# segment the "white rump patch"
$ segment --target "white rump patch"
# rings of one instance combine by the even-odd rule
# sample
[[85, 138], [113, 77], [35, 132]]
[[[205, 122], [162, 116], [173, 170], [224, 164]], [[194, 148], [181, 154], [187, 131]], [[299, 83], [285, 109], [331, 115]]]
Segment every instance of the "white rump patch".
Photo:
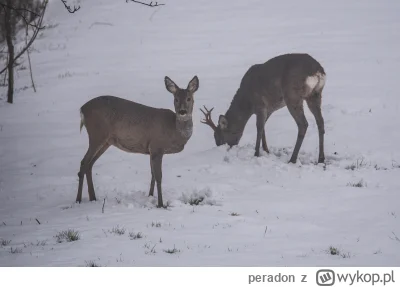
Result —
[[80, 133], [81, 131], [83, 126], [85, 126], [85, 121], [84, 116], [81, 110], [80, 111], [80, 115], [81, 119], [80, 124]]
[[312, 91], [315, 89], [321, 90], [324, 87], [325, 83], [326, 75], [322, 74], [319, 72], [314, 75], [315, 76], [310, 76], [306, 78], [306, 84], [310, 89]]

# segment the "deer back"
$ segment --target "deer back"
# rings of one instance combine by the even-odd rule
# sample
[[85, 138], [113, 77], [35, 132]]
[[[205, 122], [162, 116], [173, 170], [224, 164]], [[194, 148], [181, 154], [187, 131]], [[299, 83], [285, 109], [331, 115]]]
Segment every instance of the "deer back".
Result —
[[106, 137], [109, 143], [127, 152], [142, 153], [148, 154], [150, 145], [159, 148], [163, 148], [167, 150], [174, 149], [174, 147], [186, 144], [185, 140], [176, 129], [176, 114], [170, 110], [154, 108], [124, 99], [112, 96], [103, 96], [92, 99], [81, 107], [81, 111], [84, 117], [84, 123], [89, 135], [89, 140], [102, 139]]

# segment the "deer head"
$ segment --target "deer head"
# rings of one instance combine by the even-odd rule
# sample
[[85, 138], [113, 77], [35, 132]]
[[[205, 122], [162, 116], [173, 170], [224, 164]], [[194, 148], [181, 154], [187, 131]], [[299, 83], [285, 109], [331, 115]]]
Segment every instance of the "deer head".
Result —
[[165, 77], [165, 85], [167, 90], [174, 95], [174, 104], [176, 115], [179, 120], [186, 120], [191, 119], [192, 115], [194, 100], [193, 102], [193, 97], [194, 93], [198, 90], [199, 85], [199, 81], [196, 75], [189, 83], [186, 89], [182, 89], [177, 86], [169, 77]]
[[227, 144], [231, 147], [238, 144], [242, 135], [241, 131], [240, 133], [236, 132], [230, 128], [227, 118], [223, 115], [219, 116], [218, 126], [216, 126], [212, 120], [211, 115], [213, 108], [209, 110], [204, 106], [204, 110], [200, 109], [206, 118], [200, 122], [209, 126], [213, 129], [214, 133], [214, 138], [217, 146]]

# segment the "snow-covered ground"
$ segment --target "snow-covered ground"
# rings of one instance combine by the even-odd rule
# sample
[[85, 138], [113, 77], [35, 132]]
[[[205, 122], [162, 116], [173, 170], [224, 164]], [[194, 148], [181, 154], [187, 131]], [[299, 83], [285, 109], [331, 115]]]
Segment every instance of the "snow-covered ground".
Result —
[[[5, 104], [6, 89], [1, 87], [0, 126], [0, 237], [4, 246], [0, 247], [0, 266], [85, 266], [89, 261], [104, 266], [400, 266], [400, 231], [400, 104], [398, 91], [400, 56], [400, 2], [391, 0], [337, 1], [196, 0], [168, 0], [165, 6], [154, 8], [113, 0], [80, 0], [81, 9], [75, 14], [68, 14], [59, 0], [49, 4], [45, 23], [49, 26], [35, 43], [32, 57], [37, 93], [25, 88], [30, 82], [28, 70], [17, 70], [15, 104]], [[200, 88], [195, 95], [194, 134], [181, 154], [165, 156], [163, 168], [163, 197], [170, 206], [167, 210], [155, 208], [156, 198], [147, 197], [150, 181], [149, 156], [128, 154], [111, 147], [95, 165], [93, 174], [98, 202], [89, 202], [85, 182], [83, 204], [74, 204], [78, 182], [77, 172], [88, 143], [86, 131], [79, 132], [79, 108], [88, 100], [99, 95], [110, 94], [153, 106], [173, 108], [173, 98], [165, 89], [163, 78], [167, 75], [182, 87], [196, 74], [200, 80]], [[264, 62], [277, 55], [290, 52], [307, 52], [324, 66], [328, 76], [323, 96], [323, 113], [326, 125], [326, 165], [315, 165], [318, 153], [318, 133], [314, 118], [306, 108], [309, 127], [296, 165], [288, 164], [297, 134], [297, 126], [285, 108], [275, 113], [266, 124], [267, 140], [272, 153], [254, 158], [255, 118], [251, 118], [239, 146], [227, 151], [226, 147], [216, 147], [211, 129], [200, 123], [203, 114], [197, 109], [203, 105], [214, 107], [214, 120], [226, 111], [243, 75], [252, 64]], [[58, 243], [55, 235], [68, 229], [79, 231], [80, 240]], [[204, 198], [200, 206], [187, 204], [191, 199]], [[330, 255], [329, 247], [337, 248], [341, 255]], [[144, 238], [133, 239], [128, 235], [139, 232]], [[121, 236], [111, 231], [118, 228], [126, 231]], [[362, 180], [362, 187], [348, 186]], [[174, 248], [180, 252], [166, 253]]]

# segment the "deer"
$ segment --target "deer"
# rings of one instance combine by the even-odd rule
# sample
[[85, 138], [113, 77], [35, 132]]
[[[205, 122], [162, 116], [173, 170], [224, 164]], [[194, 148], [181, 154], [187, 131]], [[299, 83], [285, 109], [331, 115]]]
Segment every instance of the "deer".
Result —
[[158, 208], [163, 207], [161, 180], [162, 180], [162, 159], [165, 154], [173, 154], [181, 152], [192, 135], [193, 129], [192, 115], [194, 103], [194, 93], [199, 89], [199, 80], [196, 75], [189, 83], [186, 89], [179, 88], [167, 75], [164, 80], [167, 91], [173, 94], [175, 113], [171, 110], [152, 107], [114, 96], [106, 95], [94, 98], [85, 103], [80, 109], [81, 120], [80, 125], [80, 130], [85, 126], [89, 140], [89, 147], [81, 162], [78, 174], [79, 181], [76, 202], [80, 203], [82, 199], [82, 192], [84, 177], [86, 175], [90, 202], [96, 200], [92, 176], [92, 168], [94, 164], [106, 151], [109, 147], [113, 146], [125, 152], [150, 155], [151, 178], [149, 196], [153, 196], [155, 184], [157, 184], [158, 200]]
[[214, 132], [214, 137], [217, 147], [226, 144], [230, 147], [238, 145], [248, 121], [252, 115], [256, 114], [256, 126], [257, 132], [254, 156], [260, 157], [260, 141], [265, 152], [269, 153], [265, 132], [265, 125], [269, 117], [276, 111], [286, 106], [297, 125], [298, 129], [297, 139], [289, 163], [296, 163], [300, 149], [308, 127], [308, 123], [304, 113], [304, 100], [308, 106], [316, 121], [319, 135], [319, 150], [318, 163], [324, 163], [325, 159], [324, 150], [324, 136], [325, 132], [324, 121], [321, 110], [322, 93], [326, 80], [326, 74], [324, 69], [318, 61], [306, 53], [281, 54], [262, 64], [256, 64], [250, 67], [244, 75], [237, 91], [225, 115], [219, 115], [217, 127], [212, 120], [211, 113], [214, 108], [208, 110], [206, 106], [201, 111], [205, 117], [201, 122], [211, 127]]

